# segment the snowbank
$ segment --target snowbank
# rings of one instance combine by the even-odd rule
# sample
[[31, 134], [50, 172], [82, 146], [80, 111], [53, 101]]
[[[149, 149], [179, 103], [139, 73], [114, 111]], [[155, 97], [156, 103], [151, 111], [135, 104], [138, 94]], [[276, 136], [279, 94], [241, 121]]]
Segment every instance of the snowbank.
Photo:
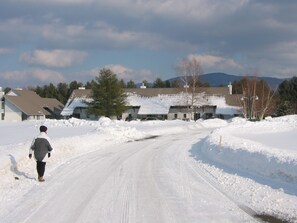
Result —
[[239, 171], [245, 174], [250, 174], [254, 176], [259, 176], [295, 184], [297, 184], [297, 125], [297, 116], [288, 116], [280, 118], [270, 119], [260, 122], [250, 122], [240, 118], [235, 118], [226, 126], [215, 130], [205, 139], [201, 145], [201, 150], [196, 150], [195, 153], [199, 153], [215, 164], [223, 166], [233, 171]]

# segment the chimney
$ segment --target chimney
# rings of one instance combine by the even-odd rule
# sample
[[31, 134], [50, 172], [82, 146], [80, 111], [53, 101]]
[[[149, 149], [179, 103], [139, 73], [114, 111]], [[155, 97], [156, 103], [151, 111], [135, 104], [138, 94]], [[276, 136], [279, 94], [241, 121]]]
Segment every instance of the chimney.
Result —
[[232, 95], [232, 85], [230, 81], [228, 86], [229, 90], [229, 94]]
[[142, 83], [142, 86], [141, 84], [140, 88], [144, 88], [143, 89], [147, 87], [143, 84], [145, 83]]

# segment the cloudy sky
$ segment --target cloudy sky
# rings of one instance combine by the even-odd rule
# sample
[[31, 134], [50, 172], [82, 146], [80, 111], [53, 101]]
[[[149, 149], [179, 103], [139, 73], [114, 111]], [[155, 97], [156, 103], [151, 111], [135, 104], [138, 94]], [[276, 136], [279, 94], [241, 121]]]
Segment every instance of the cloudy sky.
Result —
[[117, 75], [120, 80], [140, 82], [144, 80], [153, 81], [158, 77], [164, 80], [176, 77], [175, 66], [180, 59], [190, 57], [198, 58], [203, 68], [204, 73], [221, 72], [237, 75], [255, 74], [259, 76], [267, 76], [283, 78], [289, 78], [297, 74], [297, 1], [289, 0], [140, 0], [49, 0], [45, 1], [35, 0], [0, 0], [0, 87], [21, 87], [63, 82], [69, 83], [74, 80], [85, 83], [95, 78], [98, 74], [98, 70], [104, 67], [111, 68]]

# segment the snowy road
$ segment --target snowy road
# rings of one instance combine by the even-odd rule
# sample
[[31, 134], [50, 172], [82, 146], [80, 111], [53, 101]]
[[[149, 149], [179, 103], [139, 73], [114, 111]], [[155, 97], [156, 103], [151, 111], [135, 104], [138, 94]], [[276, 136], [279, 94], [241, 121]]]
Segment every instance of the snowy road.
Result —
[[12, 212], [4, 217], [0, 222], [23, 222], [34, 223], [51, 222], [56, 223], [91, 222], [114, 223], [138, 223], [211, 222], [257, 222], [254, 218], [241, 209], [238, 204], [223, 192], [191, 156], [189, 151], [194, 144], [209, 133], [207, 130], [195, 131], [182, 134], [164, 136], [138, 141], [130, 142], [103, 149], [77, 157], [60, 166], [46, 175], [46, 182], [37, 184], [26, 194], [22, 198]]

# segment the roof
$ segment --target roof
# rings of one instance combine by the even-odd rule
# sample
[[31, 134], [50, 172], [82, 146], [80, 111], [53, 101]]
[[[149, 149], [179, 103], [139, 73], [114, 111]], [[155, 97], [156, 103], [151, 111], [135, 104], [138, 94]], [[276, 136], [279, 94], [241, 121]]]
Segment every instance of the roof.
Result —
[[61, 115], [65, 116], [69, 116], [73, 114], [74, 109], [80, 107], [85, 107], [87, 106], [85, 102], [87, 101], [90, 102], [91, 98], [92, 91], [89, 89], [75, 89], [71, 94], [66, 104], [61, 113]]
[[[152, 97], [160, 95], [171, 95], [181, 93], [181, 92], [185, 92], [185, 88], [128, 88], [124, 89], [126, 93], [133, 93], [142, 96], [148, 97]], [[228, 87], [199, 87], [196, 89], [198, 94], [204, 92], [208, 95], [228, 95], [229, 91]], [[91, 89], [74, 89], [69, 99], [80, 98], [90, 98], [92, 93]]]
[[60, 113], [64, 107], [64, 106], [61, 102], [54, 98], [42, 98], [42, 102], [43, 102], [42, 106], [49, 109], [55, 113], [59, 112], [57, 113], [61, 114]]
[[[138, 114], [168, 114], [169, 112], [170, 107], [175, 106], [187, 106], [189, 101], [191, 100], [189, 96], [190, 95], [185, 94], [182, 92], [175, 94], [160, 94], [156, 96], [150, 97], [146, 97], [133, 93], [128, 94], [128, 96], [127, 101], [130, 106], [140, 106], [140, 108]], [[201, 107], [206, 105], [210, 105], [206, 98], [204, 93], [200, 93], [195, 100], [194, 99], [193, 105], [197, 107]]]
[[[184, 88], [128, 88], [124, 90], [128, 93], [133, 93], [138, 95], [148, 97], [152, 97], [160, 95], [168, 95], [177, 94], [182, 92], [186, 92]], [[196, 90], [197, 93], [201, 93], [203, 92], [207, 94], [208, 95], [227, 95], [229, 94], [229, 90], [228, 87], [198, 87]]]
[[242, 105], [242, 103], [240, 99], [241, 99], [242, 95], [243, 94], [235, 94], [233, 95], [227, 95], [225, 96], [226, 102], [228, 105], [233, 106], [241, 107]]
[[[183, 106], [187, 104], [186, 99], [185, 93], [185, 89], [179, 88], [126, 88], [125, 91], [128, 95], [127, 101], [130, 106], [140, 106], [139, 114], [167, 114], [171, 106]], [[217, 98], [221, 97], [222, 103], [233, 106], [241, 106], [237, 99], [239, 97], [235, 95], [229, 95], [229, 87], [198, 87], [196, 92], [200, 94], [199, 99], [194, 102], [194, 105], [199, 107], [209, 105], [216, 105], [217, 101], [213, 103], [209, 101], [209, 97], [213, 96]], [[90, 89], [75, 89], [72, 93], [65, 106], [61, 114], [65, 116], [73, 115], [72, 114], [75, 108], [80, 107], [87, 107], [86, 100], [92, 100], [91, 95], [92, 93]], [[152, 104], [154, 105], [152, 111]]]
[[76, 98], [90, 98], [92, 93], [91, 89], [74, 89], [69, 98], [70, 100]]
[[52, 98], [43, 98], [38, 95], [33, 91], [27, 90], [17, 90], [13, 89], [5, 95], [5, 99], [14, 105], [21, 111], [27, 115], [50, 115], [51, 113], [45, 109], [48, 109], [53, 112], [57, 113], [63, 109], [63, 104], [56, 99]]

